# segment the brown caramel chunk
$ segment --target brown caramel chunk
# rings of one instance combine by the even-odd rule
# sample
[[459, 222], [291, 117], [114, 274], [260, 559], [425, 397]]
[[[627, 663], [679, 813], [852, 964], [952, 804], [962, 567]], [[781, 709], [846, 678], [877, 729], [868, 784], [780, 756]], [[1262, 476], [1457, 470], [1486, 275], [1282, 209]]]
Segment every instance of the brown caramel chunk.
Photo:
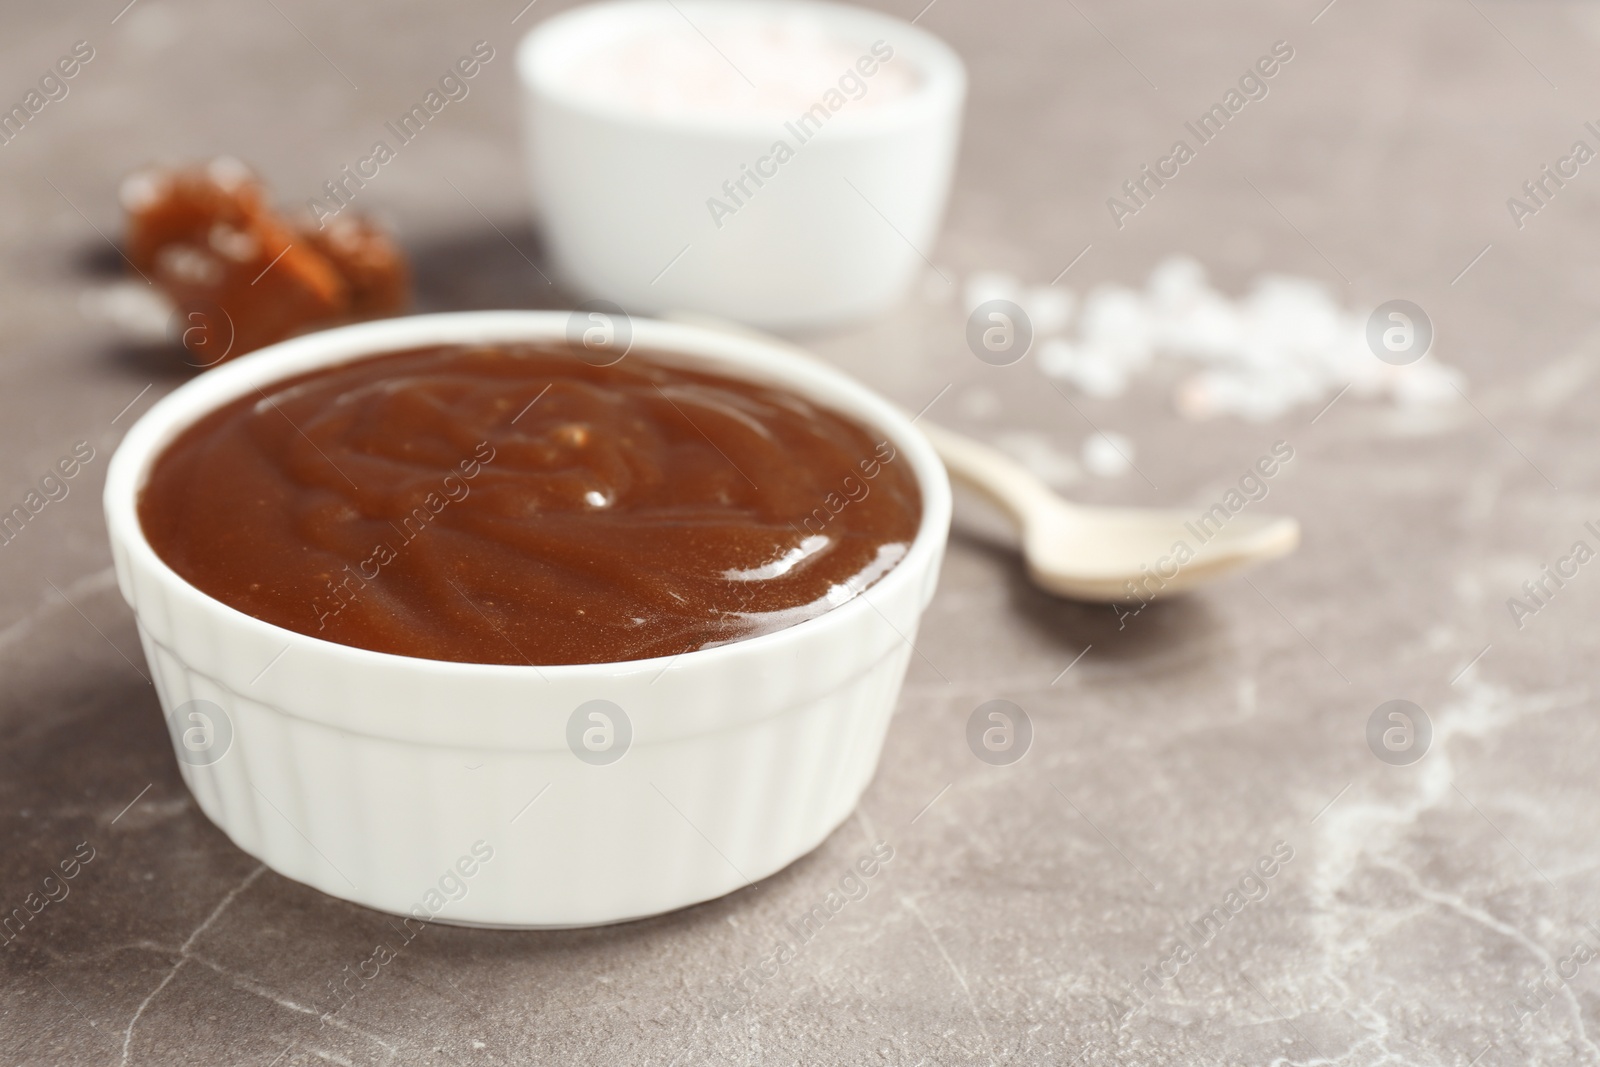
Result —
[[358, 317], [379, 317], [403, 311], [409, 301], [409, 272], [403, 254], [388, 232], [372, 220], [361, 216], [341, 215], [326, 221], [322, 228], [303, 226], [300, 231], [307, 243], [331, 262], [350, 286], [351, 313]]
[[269, 214], [263, 183], [239, 161], [224, 156], [199, 167], [171, 170], [151, 167], [126, 177], [120, 189], [120, 199], [128, 218], [124, 252], [140, 271], [151, 272], [161, 249], [171, 244], [202, 245], [213, 226], [219, 224], [247, 231], [256, 220]]
[[169, 296], [180, 312], [181, 340], [199, 366], [207, 366], [308, 330], [354, 317], [373, 317], [402, 311], [407, 301], [407, 268], [397, 245], [373, 223], [355, 218], [339, 219], [324, 231], [296, 227], [271, 209], [264, 184], [238, 160], [220, 158], [198, 167], [141, 170], [122, 185], [121, 199], [128, 216], [126, 250], [129, 261]]

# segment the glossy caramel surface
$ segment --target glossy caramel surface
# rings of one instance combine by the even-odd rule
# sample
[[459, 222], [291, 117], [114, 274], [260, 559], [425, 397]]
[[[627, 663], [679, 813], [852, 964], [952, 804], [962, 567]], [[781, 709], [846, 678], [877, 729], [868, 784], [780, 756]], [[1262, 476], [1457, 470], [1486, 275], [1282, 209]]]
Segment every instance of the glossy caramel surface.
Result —
[[782, 629], [845, 602], [885, 574], [908, 550], [921, 516], [914, 473], [882, 435], [781, 389], [679, 368], [638, 352], [609, 367], [592, 366], [565, 344], [433, 347], [372, 358], [281, 381], [223, 407], [182, 433], [156, 461], [140, 500], [140, 523], [157, 554], [188, 582], [234, 608], [291, 630], [360, 648], [425, 658], [496, 664], [577, 664], [668, 656]]

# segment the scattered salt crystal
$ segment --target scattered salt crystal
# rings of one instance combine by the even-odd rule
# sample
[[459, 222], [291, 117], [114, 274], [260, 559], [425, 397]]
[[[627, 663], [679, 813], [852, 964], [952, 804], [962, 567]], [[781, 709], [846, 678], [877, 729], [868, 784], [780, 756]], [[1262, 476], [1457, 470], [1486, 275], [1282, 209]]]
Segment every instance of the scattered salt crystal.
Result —
[[1102, 286], [1090, 291], [1085, 300], [1080, 319], [1080, 330], [1085, 342], [1096, 349], [1122, 357], [1135, 369], [1141, 368], [1148, 360], [1153, 350], [1151, 320], [1140, 294], [1130, 289], [1114, 286]]
[[1023, 294], [1021, 282], [1013, 275], [1003, 272], [986, 271], [975, 273], [969, 277], [964, 288], [964, 301], [966, 310], [969, 314], [983, 303], [997, 298], [1019, 303]]
[[153, 168], [134, 172], [126, 177], [119, 187], [119, 200], [125, 211], [132, 213], [144, 210], [155, 203], [164, 194], [165, 178]]
[[1214, 294], [1202, 294], [1183, 304], [1179, 309], [1156, 316], [1151, 329], [1153, 342], [1157, 348], [1178, 357], [1207, 361], [1225, 359], [1242, 345], [1246, 327], [1243, 316], [1234, 304]]
[[1054, 378], [1066, 378], [1070, 376], [1076, 356], [1075, 348], [1068, 342], [1059, 338], [1049, 338], [1039, 345], [1037, 359], [1039, 367], [1046, 376]]
[[1108, 285], [1089, 291], [1076, 315], [1076, 336], [1062, 336], [1073, 319], [1071, 295], [1063, 290], [1056, 304], [1029, 305], [1052, 287], [1022, 287], [1015, 277], [991, 271], [972, 275], [964, 290], [969, 307], [997, 297], [1021, 301], [1033, 320], [1040, 370], [1094, 397], [1115, 397], [1157, 356], [1198, 364], [1200, 369], [1183, 379], [1174, 396], [1175, 407], [1187, 418], [1200, 419], [1231, 415], [1255, 421], [1275, 420], [1296, 407], [1322, 404], [1346, 387], [1356, 396], [1388, 398], [1403, 406], [1450, 403], [1465, 382], [1461, 374], [1429, 356], [1407, 366], [1393, 366], [1375, 359], [1366, 342], [1366, 315], [1347, 308], [1320, 281], [1277, 274], [1261, 275], [1244, 298], [1233, 300], [1209, 286], [1203, 266], [1190, 257], [1173, 256], [1156, 266], [1144, 291]]
[[85, 290], [80, 295], [78, 303], [79, 311], [87, 320], [108, 325], [131, 341], [154, 343], [166, 338], [174, 307], [160, 292], [145, 284], [134, 281], [120, 281], [105, 287]]
[[1093, 474], [1103, 478], [1114, 478], [1125, 474], [1131, 467], [1134, 454], [1134, 445], [1127, 436], [1113, 432], [1097, 432], [1086, 438], [1081, 447], [1082, 465]]
[[1171, 256], [1158, 265], [1152, 273], [1149, 283], [1150, 294], [1154, 302], [1163, 309], [1184, 307], [1207, 293], [1207, 289], [1204, 269], [1198, 261], [1186, 256]]
[[1220, 415], [1223, 409], [1215, 394], [1214, 385], [1205, 375], [1196, 375], [1185, 380], [1179, 387], [1174, 396], [1174, 406], [1180, 415], [1193, 421], [1204, 421]]
[[1427, 406], [1448, 403], [1456, 399], [1459, 391], [1464, 393], [1466, 381], [1459, 370], [1425, 359], [1413, 364], [1394, 368], [1398, 373], [1391, 389], [1400, 406]]
[[235, 157], [227, 156], [218, 156], [207, 162], [206, 169], [209, 177], [224, 189], [235, 190], [255, 180], [254, 172], [244, 163]]
[[1082, 390], [1090, 396], [1098, 398], [1111, 398], [1123, 395], [1127, 390], [1132, 369], [1129, 361], [1115, 350], [1096, 346], [1085, 346], [1079, 350], [1079, 362], [1077, 372], [1077, 382]]
[[1072, 456], [1060, 450], [1043, 434], [1031, 431], [1010, 431], [994, 439], [996, 447], [1015, 458], [1040, 479], [1055, 487], [1062, 487], [1078, 481], [1082, 478], [1082, 470]]
[[1041, 367], [1048, 376], [1065, 380], [1090, 396], [1101, 398], [1110, 398], [1122, 395], [1126, 390], [1131, 373], [1128, 362], [1113, 350], [1093, 345], [1076, 345], [1053, 337], [1041, 345], [1039, 359]]
[[1020, 304], [1028, 315], [1035, 336], [1045, 336], [1058, 333], [1066, 327], [1070, 319], [1074, 304], [1074, 295], [1070, 290], [1055, 286], [1032, 286], [1023, 292]]

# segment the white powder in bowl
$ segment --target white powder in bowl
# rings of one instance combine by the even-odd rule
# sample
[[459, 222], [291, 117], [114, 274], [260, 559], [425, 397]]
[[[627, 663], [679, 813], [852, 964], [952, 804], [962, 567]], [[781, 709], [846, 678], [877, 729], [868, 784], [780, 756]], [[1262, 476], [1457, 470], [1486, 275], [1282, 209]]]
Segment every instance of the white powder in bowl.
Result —
[[693, 21], [668, 11], [669, 18], [639, 24], [569, 59], [561, 76], [571, 90], [591, 101], [665, 119], [728, 117], [789, 121], [820, 103], [831, 111], [871, 109], [905, 97], [915, 90], [919, 79], [906, 60], [896, 55], [891, 42], [855, 43], [838, 35], [813, 16], [799, 12], [691, 9], [687, 13]]

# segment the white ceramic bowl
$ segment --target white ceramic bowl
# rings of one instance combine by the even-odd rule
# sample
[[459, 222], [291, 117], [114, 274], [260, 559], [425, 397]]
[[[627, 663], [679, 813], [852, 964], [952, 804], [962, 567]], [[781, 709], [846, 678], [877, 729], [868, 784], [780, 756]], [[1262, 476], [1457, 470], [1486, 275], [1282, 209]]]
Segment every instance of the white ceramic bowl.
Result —
[[[961, 59], [938, 38], [908, 23], [862, 8], [803, 0], [609, 0], [572, 9], [537, 26], [523, 41], [516, 57], [524, 101], [526, 143], [535, 204], [553, 260], [565, 283], [584, 297], [605, 299], [635, 312], [698, 311], [778, 330], [802, 330], [871, 317], [901, 299], [933, 251], [957, 153], [966, 79]], [[844, 105], [804, 144], [782, 121], [735, 116], [662, 118], [573, 89], [567, 64], [642, 26], [661, 25], [682, 32], [685, 20], [711, 29], [731, 9], [745, 17], [765, 11], [812, 19], [865, 55], [880, 40], [893, 50], [892, 63], [915, 73], [919, 85], [907, 95], [869, 108]], [[708, 207], [713, 196], [734, 207], [722, 186], [756, 165], [775, 173], [728, 216]], [[795, 150], [788, 162], [759, 164], [780, 139]], [[706, 63], [724, 62], [708, 44]], [[758, 82], [765, 72], [753, 69], [746, 76]]]
[[[205, 813], [240, 847], [287, 877], [376, 909], [452, 923], [523, 927], [599, 924], [650, 915], [717, 897], [772, 873], [811, 850], [847, 817], [873, 774], [922, 613], [933, 592], [949, 526], [950, 494], [944, 470], [925, 439], [890, 404], [838, 372], [756, 340], [684, 325], [635, 320], [633, 346], [682, 363], [789, 388], [884, 433], [914, 473], [922, 494], [921, 525], [906, 558], [864, 595], [786, 630], [672, 658], [539, 668], [434, 661], [372, 652], [294, 633], [232, 609], [188, 584], [159, 559], [141, 532], [135, 504], [154, 461], [177, 434], [209, 412], [273, 380], [383, 352], [430, 344], [564, 339], [567, 313], [477, 312], [423, 316], [354, 325], [283, 342], [207, 372], [160, 401], [132, 427], [111, 461], [104, 500], [119, 587], [132, 607], [185, 780]], [[598, 698], [619, 706], [631, 724], [632, 742], [616, 762], [594, 766], [569, 749], [569, 720], [579, 706]]]

